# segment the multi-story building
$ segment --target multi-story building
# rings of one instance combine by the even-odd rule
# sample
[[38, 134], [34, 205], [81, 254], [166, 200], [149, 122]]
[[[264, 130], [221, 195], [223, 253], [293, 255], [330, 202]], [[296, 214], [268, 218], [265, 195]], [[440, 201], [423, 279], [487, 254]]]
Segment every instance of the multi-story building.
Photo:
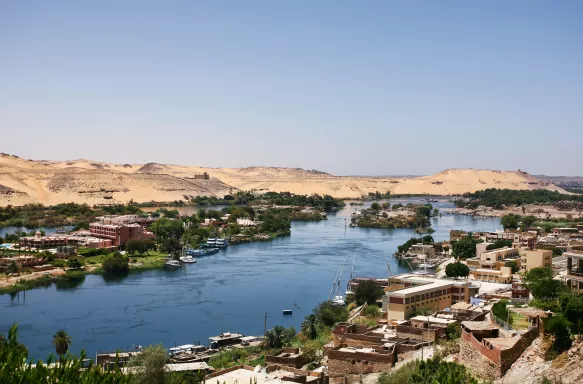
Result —
[[413, 312], [425, 309], [434, 312], [450, 307], [453, 304], [460, 301], [469, 302], [469, 291], [470, 283], [466, 281], [446, 280], [410, 274], [404, 274], [391, 277], [387, 290], [382, 299], [383, 312], [387, 313], [388, 320], [407, 320]]
[[521, 249], [520, 252], [521, 259], [520, 266], [521, 271], [528, 271], [534, 268], [547, 267], [551, 267], [552, 263], [552, 250], [539, 250]]
[[473, 279], [479, 281], [496, 283], [505, 284], [510, 284], [512, 281], [512, 271], [511, 267], [502, 267], [499, 269], [484, 269], [480, 268], [473, 271], [472, 273]]
[[145, 231], [141, 225], [135, 223], [133, 224], [125, 224], [121, 225], [97, 223], [90, 223], [90, 232], [91, 236], [99, 238], [111, 239], [114, 246], [123, 246], [130, 240], [137, 240], [152, 239], [156, 237], [153, 233]]
[[567, 273], [565, 281], [566, 285], [574, 291], [579, 293], [583, 293], [583, 251], [571, 251], [563, 253], [563, 257], [567, 257]]
[[19, 243], [20, 247], [29, 248], [35, 248], [39, 249], [50, 248], [56, 248], [60, 246], [68, 245], [68, 237], [66, 236], [57, 235], [43, 236], [40, 231], [37, 231], [34, 236], [22, 237], [20, 238]]
[[515, 248], [504, 247], [504, 248], [497, 249], [486, 252], [481, 253], [480, 258], [481, 261], [501, 261], [507, 259], [514, 259], [519, 258], [520, 254], [519, 249]]

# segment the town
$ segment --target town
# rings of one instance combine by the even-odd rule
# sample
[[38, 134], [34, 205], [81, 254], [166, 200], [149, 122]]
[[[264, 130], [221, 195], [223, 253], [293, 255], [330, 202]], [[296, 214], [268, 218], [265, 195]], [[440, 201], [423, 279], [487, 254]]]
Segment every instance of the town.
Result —
[[[578, 294], [583, 290], [583, 225], [576, 224], [572, 227], [553, 227], [548, 233], [544, 228], [523, 226], [488, 232], [451, 230], [448, 241], [435, 242], [427, 230], [398, 247], [395, 257], [405, 261], [411, 272], [393, 274], [389, 266], [386, 276], [350, 276], [345, 293], [340, 291], [340, 272], [328, 301], [324, 301], [303, 321], [301, 332], [277, 326], [266, 330], [264, 335], [254, 336], [225, 332], [209, 338], [207, 346], [197, 342], [164, 349], [165, 372], [177, 375], [196, 375], [201, 380], [270, 382], [274, 380], [323, 383], [334, 382], [383, 382], [402, 367], [413, 363], [417, 369], [429, 369], [417, 365], [423, 360], [458, 364], [463, 375], [484, 380], [498, 380], [520, 367], [522, 354], [538, 340], [555, 339], [548, 349], [557, 355], [571, 347], [570, 335], [583, 331], [578, 325], [581, 303]], [[3, 243], [1, 267], [13, 281], [40, 274], [41, 278], [66, 278], [80, 272], [87, 273], [98, 268], [92, 261], [96, 257], [127, 259], [130, 269], [142, 267], [148, 253], [157, 254], [159, 268], [176, 260], [178, 267], [200, 257], [217, 252], [228, 244], [242, 242], [241, 230], [228, 237], [231, 222], [241, 228], [256, 228], [264, 223], [240, 207], [230, 207], [220, 214], [192, 219], [169, 214], [162, 208], [155, 218], [151, 213], [99, 216], [84, 229], [45, 235], [38, 230], [31, 236], [12, 237], [19, 243]], [[122, 374], [129, 374], [142, 354], [156, 353], [149, 347], [133, 350], [98, 353], [92, 363], [108, 372], [121, 369]], [[207, 230], [206, 235], [196, 239], [199, 249], [184, 248], [187, 230]], [[180, 228], [174, 242], [167, 240], [172, 227]], [[314, 208], [297, 207], [294, 212], [309, 212]], [[222, 233], [228, 236], [213, 238], [208, 236]], [[256, 211], [274, 208], [254, 206]], [[157, 248], [170, 252], [166, 258]], [[292, 315], [293, 309], [284, 309], [284, 314]], [[429, 205], [426, 212], [436, 214]]]

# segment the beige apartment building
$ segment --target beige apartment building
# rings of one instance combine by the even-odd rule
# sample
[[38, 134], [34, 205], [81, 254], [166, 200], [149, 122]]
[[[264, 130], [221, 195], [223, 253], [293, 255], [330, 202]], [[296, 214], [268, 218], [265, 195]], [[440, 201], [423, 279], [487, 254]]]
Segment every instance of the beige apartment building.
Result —
[[551, 267], [552, 263], [552, 250], [538, 250], [522, 249], [520, 253], [521, 258], [520, 261], [520, 267], [521, 271], [528, 271], [534, 268], [547, 267]]
[[485, 269], [480, 268], [475, 270], [471, 272], [473, 279], [484, 282], [488, 282], [504, 284], [508, 284], [512, 283], [512, 267], [502, 267], [498, 269]]
[[457, 302], [469, 302], [470, 295], [469, 290], [470, 282], [463, 280], [446, 280], [410, 274], [404, 274], [391, 277], [387, 290], [382, 299], [383, 312], [387, 313], [387, 320], [407, 320], [414, 311], [425, 309], [434, 312], [447, 308]]

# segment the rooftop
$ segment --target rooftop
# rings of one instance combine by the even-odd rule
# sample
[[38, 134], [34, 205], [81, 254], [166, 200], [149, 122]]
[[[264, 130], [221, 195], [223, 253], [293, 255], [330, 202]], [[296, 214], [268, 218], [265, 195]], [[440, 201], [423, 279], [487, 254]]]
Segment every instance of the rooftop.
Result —
[[[235, 370], [218, 375], [206, 380], [209, 382], [214, 382], [216, 381], [222, 384], [246, 383], [251, 382], [258, 384], [281, 384], [283, 377], [298, 376], [291, 372], [283, 370], [278, 370], [268, 373], [267, 373], [265, 369], [258, 370], [257, 367], [255, 370], [251, 370], [243, 368], [240, 368]], [[307, 383], [318, 379], [317, 377], [307, 376]]]
[[497, 325], [493, 325], [490, 321], [486, 320], [484, 321], [464, 321], [460, 324], [466, 328], [471, 331], [490, 330], [500, 329]]

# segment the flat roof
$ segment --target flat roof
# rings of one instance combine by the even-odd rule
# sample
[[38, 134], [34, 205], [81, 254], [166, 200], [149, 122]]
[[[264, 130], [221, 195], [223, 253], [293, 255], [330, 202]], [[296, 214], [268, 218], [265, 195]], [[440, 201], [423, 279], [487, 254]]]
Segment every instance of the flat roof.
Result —
[[437, 289], [448, 287], [453, 285], [451, 281], [447, 281], [435, 279], [423, 279], [422, 282], [426, 284], [415, 286], [393, 291], [388, 291], [386, 296], [402, 296], [412, 294], [416, 294], [428, 292]]
[[229, 333], [225, 333], [219, 336], [209, 337], [209, 340], [213, 341], [226, 340], [235, 338], [239, 338], [243, 337], [243, 335], [234, 333], [233, 334]]
[[492, 324], [491, 322], [486, 320], [487, 321], [462, 321], [461, 324], [465, 327], [472, 331], [476, 330], [492, 330], [499, 329], [499, 327]]
[[206, 370], [210, 369], [206, 362], [189, 362], [191, 363], [171, 364], [166, 364], [166, 369], [169, 371], [177, 372], [184, 371], [193, 371]]
[[[281, 378], [288, 376], [298, 376], [291, 372], [283, 370], [279, 370], [268, 373], [266, 373], [265, 369], [257, 370], [250, 370], [241, 368], [236, 370], [229, 372], [207, 379], [206, 381], [214, 383], [216, 381], [222, 384], [233, 384], [237, 383], [241, 384], [251, 382], [258, 384], [281, 384]], [[316, 377], [307, 375], [307, 383], [319, 379]]]
[[415, 320], [420, 321], [433, 323], [446, 324], [454, 323], [457, 321], [452, 319], [447, 319], [430, 316], [416, 316], [410, 319], [411, 320]]

